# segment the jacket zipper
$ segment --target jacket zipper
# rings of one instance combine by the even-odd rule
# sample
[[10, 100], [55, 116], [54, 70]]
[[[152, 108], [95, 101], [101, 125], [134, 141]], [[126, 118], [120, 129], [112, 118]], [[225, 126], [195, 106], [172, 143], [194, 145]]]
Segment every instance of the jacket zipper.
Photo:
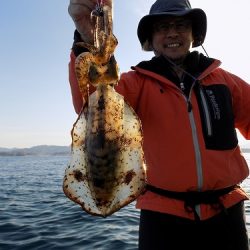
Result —
[[211, 119], [209, 110], [206, 98], [204, 92], [204, 91], [200, 86], [199, 90], [201, 98], [201, 103], [204, 113], [205, 118], [205, 122], [207, 134], [208, 136], [212, 136], [212, 130]]
[[[193, 142], [195, 153], [196, 167], [198, 182], [197, 187], [198, 185], [198, 190], [196, 191], [202, 191], [203, 181], [202, 165], [201, 156], [200, 147], [197, 134], [197, 130], [195, 122], [194, 115], [192, 109], [190, 110], [188, 114], [189, 114], [189, 119], [191, 127]], [[200, 218], [201, 214], [200, 209], [200, 205], [196, 205], [195, 208], [196, 211]]]
[[[187, 103], [187, 108], [192, 134], [193, 143], [194, 147], [195, 155], [196, 166], [197, 176], [197, 183], [198, 181], [197, 188], [197, 192], [202, 191], [203, 183], [202, 163], [201, 156], [200, 147], [198, 139], [197, 127], [196, 126], [194, 115], [191, 102], [191, 94], [196, 81], [194, 81], [190, 89], [189, 96], [187, 97], [182, 91], [182, 94]], [[200, 205], [196, 205], [195, 208], [196, 211], [200, 218], [201, 214]]]
[[188, 113], [191, 129], [192, 133], [192, 137], [194, 146], [196, 163], [197, 172], [198, 180], [198, 191], [201, 191], [203, 184], [202, 164], [201, 157], [200, 147], [198, 139], [198, 135], [195, 120], [194, 115], [191, 104], [190, 100], [183, 94], [182, 94], [185, 99], [187, 103], [188, 109]]

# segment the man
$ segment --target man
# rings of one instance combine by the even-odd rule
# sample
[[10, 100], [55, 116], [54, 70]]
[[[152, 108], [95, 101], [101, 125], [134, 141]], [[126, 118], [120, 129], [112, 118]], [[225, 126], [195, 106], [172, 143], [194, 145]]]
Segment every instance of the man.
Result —
[[[153, 51], [156, 55], [149, 61], [142, 61], [129, 72], [122, 75], [116, 89], [134, 109], [142, 122], [144, 141], [144, 150], [147, 166], [147, 191], [137, 199], [137, 208], [141, 209], [139, 237], [139, 249], [166, 249], [177, 250], [181, 249], [204, 250], [248, 250], [248, 240], [244, 217], [244, 201], [248, 197], [238, 185], [248, 176], [248, 167], [239, 149], [235, 128], [238, 128], [246, 139], [250, 139], [250, 86], [238, 77], [220, 68], [220, 61], [205, 56], [189, 49], [202, 45], [205, 39], [207, 23], [206, 15], [202, 9], [192, 9], [188, 0], [157, 0], [152, 6], [149, 13], [140, 20], [138, 27], [138, 37], [143, 49], [147, 51]], [[96, 1], [84, 0], [71, 0], [69, 7], [69, 12], [76, 25], [75, 40], [72, 51], [70, 66], [70, 80], [75, 110], [79, 113], [83, 104], [79, 91], [74, 71], [74, 65], [75, 57], [85, 50], [76, 45], [77, 41], [93, 42], [92, 28], [89, 19], [90, 12], [94, 8]], [[105, 3], [110, 4], [110, 0]]]

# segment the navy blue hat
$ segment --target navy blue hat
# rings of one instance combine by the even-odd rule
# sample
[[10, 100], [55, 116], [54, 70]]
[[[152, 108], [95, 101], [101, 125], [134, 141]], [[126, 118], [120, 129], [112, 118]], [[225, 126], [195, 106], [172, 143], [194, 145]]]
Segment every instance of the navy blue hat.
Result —
[[192, 9], [189, 0], [157, 0], [151, 7], [149, 14], [143, 17], [140, 21], [138, 25], [137, 33], [138, 37], [143, 49], [147, 51], [151, 51], [153, 49], [149, 45], [149, 41], [152, 34], [152, 27], [153, 23], [161, 17], [175, 16], [178, 17], [187, 16], [192, 22], [192, 30], [194, 39], [193, 46], [194, 47], [200, 46], [204, 41], [206, 35], [207, 25], [207, 20], [205, 12], [201, 9], [197, 8]]

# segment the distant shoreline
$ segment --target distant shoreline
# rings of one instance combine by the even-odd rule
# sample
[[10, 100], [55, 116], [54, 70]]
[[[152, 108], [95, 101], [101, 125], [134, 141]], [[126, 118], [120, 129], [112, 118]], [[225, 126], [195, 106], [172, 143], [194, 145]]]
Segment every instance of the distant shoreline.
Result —
[[241, 151], [244, 153], [250, 153], [250, 148], [241, 148]]
[[5, 148], [0, 148], [0, 156], [51, 156], [65, 156], [70, 155], [71, 150], [70, 146], [60, 146], [38, 145], [40, 146], [36, 146], [28, 148], [11, 148], [13, 149]]
[[[0, 147], [0, 156], [66, 156], [70, 155], [71, 151], [71, 147], [69, 146], [58, 146], [52, 145], [54, 146], [46, 145], [38, 145], [40, 146], [36, 146], [28, 148], [4, 148]], [[250, 148], [241, 148], [242, 153], [250, 153]]]

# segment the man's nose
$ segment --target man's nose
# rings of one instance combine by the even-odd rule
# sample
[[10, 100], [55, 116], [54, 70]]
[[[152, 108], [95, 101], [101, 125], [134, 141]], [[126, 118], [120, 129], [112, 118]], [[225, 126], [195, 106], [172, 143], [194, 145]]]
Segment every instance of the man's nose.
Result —
[[175, 25], [171, 25], [169, 28], [167, 35], [167, 36], [172, 37], [178, 36], [179, 33], [176, 31], [176, 29]]

